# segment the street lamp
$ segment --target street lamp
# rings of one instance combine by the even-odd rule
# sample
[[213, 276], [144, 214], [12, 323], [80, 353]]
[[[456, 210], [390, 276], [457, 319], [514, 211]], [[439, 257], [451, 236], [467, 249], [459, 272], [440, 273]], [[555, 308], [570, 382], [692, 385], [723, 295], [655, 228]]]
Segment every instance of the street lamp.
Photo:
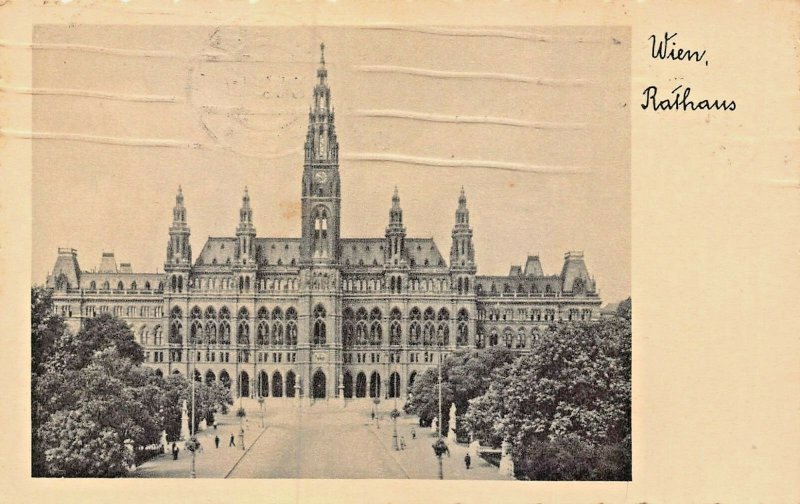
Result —
[[438, 460], [439, 479], [443, 479], [443, 469], [442, 456], [447, 450], [446, 444], [442, 439], [441, 431], [442, 421], [442, 352], [443, 336], [441, 328], [438, 334], [438, 363], [437, 367], [438, 373], [438, 410], [437, 433], [437, 440], [433, 447], [433, 448]]
[[196, 452], [197, 448], [195, 426], [195, 401], [196, 361], [195, 356], [196, 349], [195, 347], [196, 343], [194, 335], [192, 335], [190, 330], [190, 352], [189, 361], [190, 359], [192, 369], [191, 374], [191, 406], [190, 445], [192, 456], [190, 478], [196, 478]]
[[375, 418], [376, 426], [378, 429], [380, 428], [378, 418], [378, 412], [377, 408], [380, 402], [380, 399], [379, 394], [376, 389], [376, 394], [373, 400], [374, 405], [374, 409], [373, 410]]
[[[389, 387], [394, 399], [394, 406], [391, 413], [393, 424], [393, 445], [395, 450], [399, 451], [397, 427], [397, 418], [400, 414], [397, 408], [397, 398], [399, 391], [399, 383], [395, 383], [393, 372], [390, 376], [390, 380]], [[398, 354], [394, 353], [391, 360], [394, 361], [398, 358]]]
[[264, 428], [264, 406], [265, 400], [263, 396], [259, 395], [258, 399], [259, 407], [260, 405], [261, 423], [261, 427]]

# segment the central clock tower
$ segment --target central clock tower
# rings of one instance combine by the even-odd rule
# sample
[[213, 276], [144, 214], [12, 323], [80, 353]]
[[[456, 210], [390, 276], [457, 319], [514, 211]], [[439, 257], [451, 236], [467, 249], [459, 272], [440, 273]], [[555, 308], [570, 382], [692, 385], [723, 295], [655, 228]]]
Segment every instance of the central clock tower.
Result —
[[338, 144], [334, 123], [334, 112], [331, 102], [330, 88], [327, 83], [327, 71], [324, 58], [324, 45], [322, 43], [320, 65], [317, 71], [317, 80], [313, 94], [313, 104], [309, 111], [309, 123], [305, 147], [304, 171], [302, 181], [302, 227], [301, 262], [307, 265], [330, 265], [338, 263], [338, 243], [340, 235], [340, 181], [338, 167]]

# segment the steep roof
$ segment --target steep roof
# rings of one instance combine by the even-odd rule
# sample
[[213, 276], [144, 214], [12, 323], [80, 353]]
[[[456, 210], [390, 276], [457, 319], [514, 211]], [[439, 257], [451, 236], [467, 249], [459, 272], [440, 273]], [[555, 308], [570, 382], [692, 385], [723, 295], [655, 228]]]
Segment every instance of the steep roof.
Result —
[[444, 259], [433, 239], [434, 238], [407, 238], [405, 241], [412, 267], [439, 267], [446, 266]]
[[236, 237], [209, 237], [195, 262], [196, 265], [224, 265], [234, 262], [235, 249], [237, 242]]
[[342, 238], [340, 241], [340, 263], [345, 266], [370, 266], [383, 265], [384, 259], [384, 238]]
[[540, 261], [539, 256], [528, 256], [525, 266], [524, 271], [524, 275], [529, 276], [542, 276], [544, 275], [542, 266]]

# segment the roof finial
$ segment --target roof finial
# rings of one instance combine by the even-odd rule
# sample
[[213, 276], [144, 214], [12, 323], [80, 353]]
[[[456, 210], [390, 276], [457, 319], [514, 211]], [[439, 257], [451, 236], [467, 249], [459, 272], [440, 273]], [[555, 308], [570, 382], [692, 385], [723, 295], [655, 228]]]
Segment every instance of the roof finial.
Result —
[[320, 64], [324, 66], [325, 64], [324, 54], [325, 46], [324, 42], [323, 41], [320, 45], [321, 55], [320, 60]]

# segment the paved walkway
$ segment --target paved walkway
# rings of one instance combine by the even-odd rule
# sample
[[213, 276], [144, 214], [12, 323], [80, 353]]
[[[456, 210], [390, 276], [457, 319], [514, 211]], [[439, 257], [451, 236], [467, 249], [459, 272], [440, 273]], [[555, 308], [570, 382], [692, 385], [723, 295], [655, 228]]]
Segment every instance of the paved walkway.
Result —
[[[213, 478], [260, 478], [381, 479], [438, 479], [438, 463], [431, 446], [437, 437], [430, 429], [418, 427], [416, 417], [403, 415], [398, 420], [398, 435], [405, 438], [406, 450], [394, 451], [392, 440], [392, 422], [386, 410], [380, 414], [378, 423], [371, 419], [371, 403], [350, 403], [344, 408], [337, 402], [324, 402], [298, 407], [296, 402], [281, 402], [266, 407], [265, 428], [260, 428], [260, 416], [257, 402], [251, 401], [245, 407], [248, 413], [245, 431], [246, 451], [228, 446], [230, 435], [234, 434], [238, 445], [239, 420], [231, 414], [218, 417], [218, 430], [211, 429], [199, 432], [198, 437], [205, 450], [196, 456], [196, 477]], [[444, 479], [512, 479], [500, 475], [497, 469], [478, 457], [473, 458], [471, 470], [465, 469], [464, 458], [467, 446], [449, 443], [451, 457], [443, 456]], [[141, 477], [189, 477], [191, 454], [183, 448], [176, 462], [169, 454], [142, 464], [133, 475]], [[216, 433], [221, 440], [219, 449], [214, 448], [213, 438]], [[412, 440], [411, 428], [416, 428], [417, 438]]]

